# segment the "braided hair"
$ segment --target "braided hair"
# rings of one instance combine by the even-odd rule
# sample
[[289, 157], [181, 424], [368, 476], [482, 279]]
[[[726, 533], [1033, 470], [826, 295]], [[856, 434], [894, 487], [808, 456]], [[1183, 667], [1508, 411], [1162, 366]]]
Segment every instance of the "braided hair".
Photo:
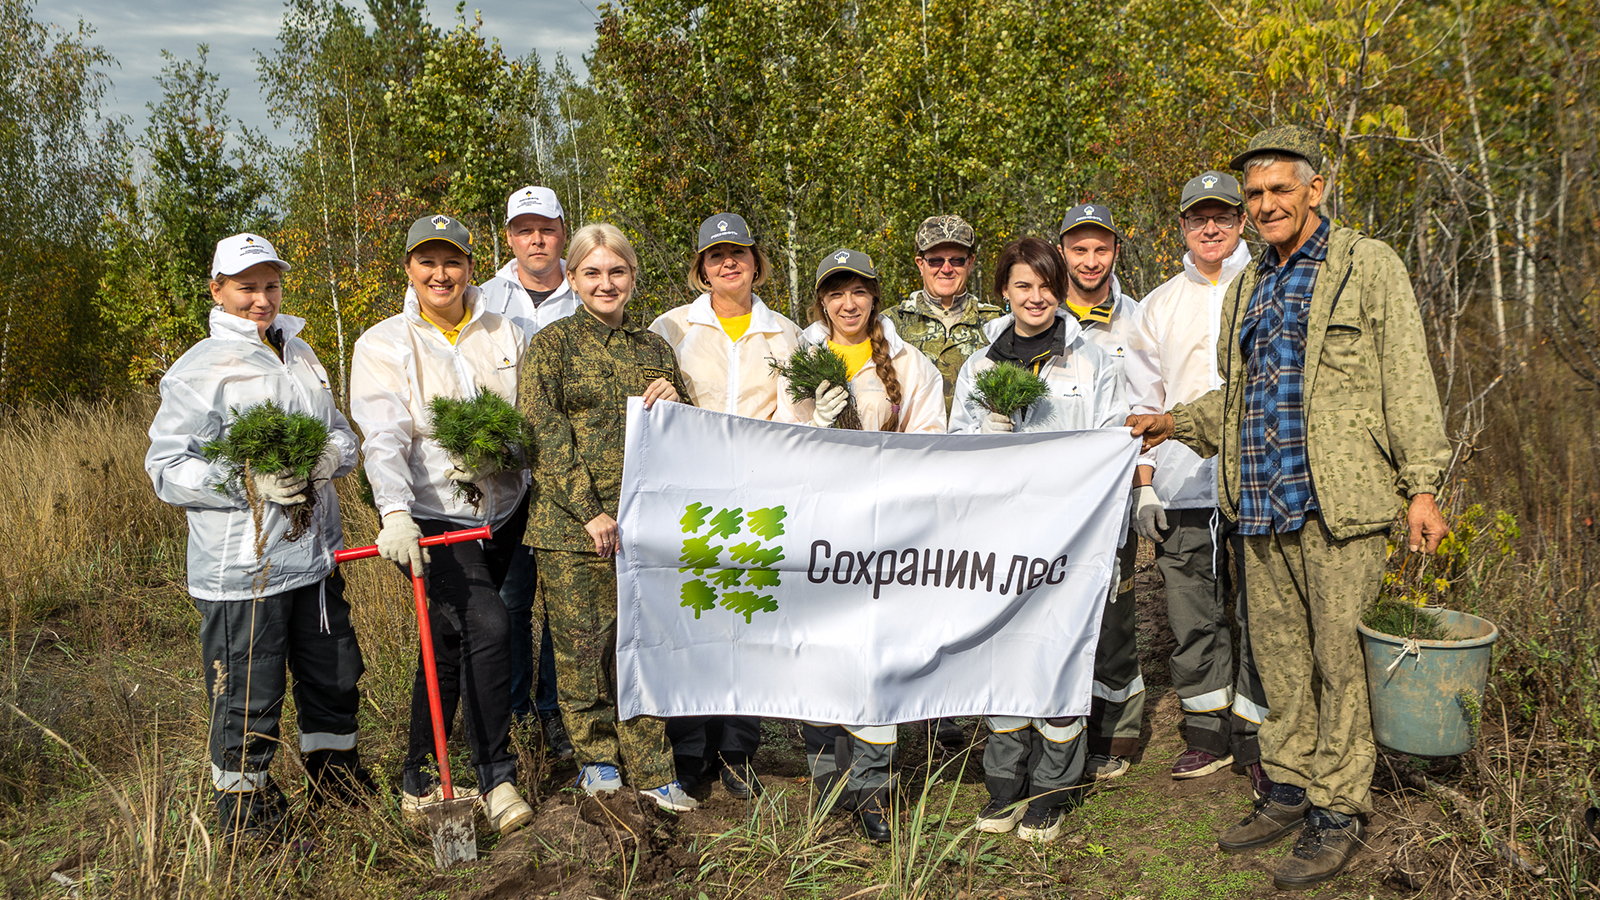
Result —
[[818, 284], [810, 313], [810, 321], [823, 323], [828, 326], [830, 337], [832, 333], [832, 324], [827, 315], [823, 301], [827, 294], [839, 289], [852, 280], [860, 280], [874, 299], [869, 314], [868, 338], [871, 345], [871, 358], [891, 406], [891, 411], [879, 430], [886, 431], [900, 431], [900, 409], [903, 398], [903, 390], [897, 373], [890, 360], [890, 354], [879, 313], [881, 302], [880, 286], [876, 279], [870, 279], [849, 271], [841, 271], [830, 274]]

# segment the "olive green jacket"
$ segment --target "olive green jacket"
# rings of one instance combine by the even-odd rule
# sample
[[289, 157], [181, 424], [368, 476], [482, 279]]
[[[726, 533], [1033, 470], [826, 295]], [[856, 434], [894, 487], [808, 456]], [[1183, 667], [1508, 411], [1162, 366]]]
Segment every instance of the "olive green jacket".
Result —
[[620, 498], [627, 397], [642, 395], [646, 387], [658, 378], [668, 378], [681, 397], [688, 396], [672, 352], [665, 340], [649, 331], [628, 312], [620, 328], [611, 328], [581, 309], [544, 327], [533, 339], [523, 366], [519, 388], [520, 402], [535, 438], [537, 451], [533, 469], [536, 491], [524, 543], [538, 549], [594, 552], [594, 543], [583, 526], [603, 513], [616, 517]]
[[[1389, 245], [1344, 227], [1332, 228], [1327, 256], [1316, 279], [1308, 313], [1304, 390], [1308, 458], [1321, 516], [1335, 540], [1387, 530], [1411, 495], [1439, 493], [1451, 455], [1416, 299], [1403, 263]], [[1218, 368], [1225, 380], [1223, 386], [1172, 410], [1176, 438], [1202, 455], [1223, 457], [1217, 469], [1219, 505], [1230, 520], [1237, 520], [1240, 497], [1240, 442], [1247, 364], [1239, 348], [1241, 327], [1259, 274], [1254, 265], [1239, 275], [1224, 297], [1222, 339], [1217, 348]]]
[[947, 328], [943, 321], [923, 308], [926, 292], [916, 291], [902, 302], [884, 310], [882, 314], [892, 322], [899, 337], [921, 351], [934, 362], [942, 375], [946, 414], [950, 412], [957, 376], [967, 358], [990, 343], [982, 327], [1005, 312], [999, 306], [982, 302], [973, 294], [964, 294], [964, 314], [960, 321]]

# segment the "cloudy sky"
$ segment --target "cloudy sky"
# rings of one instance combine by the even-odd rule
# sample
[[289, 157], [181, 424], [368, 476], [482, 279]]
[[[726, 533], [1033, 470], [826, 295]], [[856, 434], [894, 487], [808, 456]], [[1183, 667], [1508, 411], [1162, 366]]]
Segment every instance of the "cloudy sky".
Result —
[[[109, 73], [113, 84], [104, 104], [107, 111], [130, 116], [134, 132], [142, 128], [148, 117], [147, 103], [160, 99], [154, 79], [162, 67], [161, 50], [166, 49], [183, 58], [192, 58], [198, 43], [210, 46], [209, 67], [219, 75], [221, 85], [229, 90], [229, 111], [239, 124], [270, 131], [271, 125], [256, 79], [255, 54], [273, 52], [283, 7], [272, 2], [217, 4], [178, 0], [36, 0], [33, 18], [74, 32], [80, 18], [95, 28], [91, 43], [101, 44], [118, 63]], [[558, 54], [564, 54], [579, 77], [586, 75], [581, 57], [593, 47], [596, 0], [468, 0], [467, 16], [480, 9], [486, 35], [498, 39], [509, 56], [521, 56], [536, 48], [545, 63], [553, 64]], [[436, 26], [449, 27], [455, 22], [455, 0], [427, 0], [430, 19]], [[345, 0], [350, 5], [364, 9], [362, 0]]]

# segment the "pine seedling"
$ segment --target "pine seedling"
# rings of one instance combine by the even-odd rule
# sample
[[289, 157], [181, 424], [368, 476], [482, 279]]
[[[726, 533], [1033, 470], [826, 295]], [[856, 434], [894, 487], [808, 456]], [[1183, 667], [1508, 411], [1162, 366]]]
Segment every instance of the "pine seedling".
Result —
[[[460, 400], [443, 396], [435, 396], [428, 403], [433, 439], [454, 458], [469, 468], [480, 469], [492, 465], [501, 471], [519, 469], [524, 466], [530, 441], [524, 416], [505, 398], [486, 387], [481, 387], [472, 399]], [[476, 507], [482, 501], [482, 490], [475, 484], [458, 484], [455, 492]]]
[[[288, 413], [271, 400], [244, 409], [230, 408], [232, 419], [222, 435], [202, 446], [202, 453], [208, 460], [222, 463], [226, 476], [217, 491], [243, 490], [249, 499], [256, 521], [259, 542], [262, 509], [253, 489], [252, 473], [270, 474], [288, 472], [291, 476], [309, 480], [331, 436], [326, 424], [316, 417], [300, 412]], [[298, 540], [312, 524], [316, 493], [308, 489], [305, 502], [288, 508], [290, 527], [284, 536], [291, 541]]]
[[974, 379], [974, 397], [982, 407], [992, 412], [1009, 417], [1019, 410], [1026, 408], [1049, 394], [1048, 384], [1041, 378], [1021, 367], [1009, 362], [1000, 363], [977, 373]]
[[1412, 603], [1385, 597], [1368, 610], [1363, 617], [1363, 624], [1374, 631], [1397, 637], [1424, 640], [1450, 640], [1455, 639], [1436, 617], [1424, 611]]
[[[826, 382], [831, 386], [842, 386], [849, 390], [848, 368], [843, 358], [824, 343], [811, 346], [803, 344], [797, 347], [786, 362], [769, 359], [769, 365], [776, 374], [787, 380], [790, 399], [797, 403], [806, 400], [815, 401], [820, 383]], [[861, 424], [852, 393], [845, 407], [833, 423], [833, 427], [861, 431]]]

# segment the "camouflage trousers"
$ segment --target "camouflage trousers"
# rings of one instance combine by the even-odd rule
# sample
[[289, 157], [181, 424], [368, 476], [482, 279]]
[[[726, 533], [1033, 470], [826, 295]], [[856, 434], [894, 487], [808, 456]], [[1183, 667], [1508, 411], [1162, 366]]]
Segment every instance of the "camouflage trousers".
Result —
[[1248, 585], [1251, 638], [1271, 711], [1259, 729], [1261, 757], [1270, 779], [1303, 788], [1314, 806], [1350, 815], [1369, 811], [1375, 756], [1364, 658], [1356, 627], [1367, 606], [1377, 597], [1384, 569], [1386, 537], [1382, 532], [1339, 541], [1331, 537], [1318, 515], [1312, 513], [1298, 532], [1244, 536], [1245, 579]]
[[1134, 585], [1134, 567], [1138, 546], [1138, 535], [1130, 530], [1123, 547], [1117, 551], [1117, 565], [1111, 600], [1104, 609], [1094, 664], [1091, 711], [1088, 720], [1088, 753], [1093, 754], [1130, 757], [1139, 751], [1145, 692], [1137, 645], [1137, 621]]
[[592, 763], [620, 764], [627, 782], [637, 789], [651, 789], [675, 780], [671, 747], [667, 740], [664, 719], [646, 716], [617, 720], [616, 645], [617, 584], [614, 561], [592, 553], [537, 549], [536, 566], [553, 641], [560, 708], [580, 765]]

